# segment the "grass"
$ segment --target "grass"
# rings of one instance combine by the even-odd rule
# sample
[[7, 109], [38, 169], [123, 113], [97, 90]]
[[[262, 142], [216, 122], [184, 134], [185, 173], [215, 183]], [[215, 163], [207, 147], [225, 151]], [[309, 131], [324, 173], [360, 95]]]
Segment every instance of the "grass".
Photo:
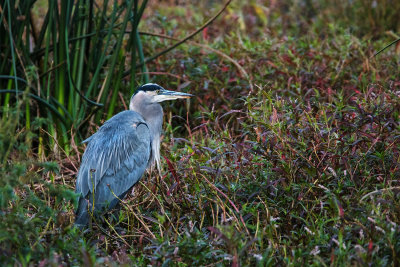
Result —
[[[337, 266], [356, 265], [398, 266], [400, 252], [399, 111], [400, 103], [399, 56], [394, 46], [375, 57], [371, 56], [391, 41], [391, 36], [377, 29], [392, 30], [386, 21], [372, 20], [376, 26], [366, 33], [366, 28], [347, 27], [340, 11], [372, 13], [377, 10], [350, 9], [346, 4], [333, 6], [328, 3], [310, 1], [305, 10], [300, 2], [272, 5], [267, 10], [257, 0], [247, 4], [234, 2], [224, 16], [189, 43], [163, 56], [147, 66], [152, 73], [151, 80], [171, 89], [184, 86], [183, 90], [195, 94], [196, 98], [186, 102], [166, 103], [162, 149], [163, 163], [162, 178], [155, 172], [145, 174], [141, 181], [123, 202], [119, 211], [103, 218], [89, 232], [81, 233], [73, 228], [73, 189], [83, 147], [71, 143], [74, 152], [53, 164], [41, 162], [30, 152], [29, 131], [3, 122], [1, 127], [2, 143], [9, 153], [2, 157], [2, 171], [4, 196], [9, 196], [2, 204], [1, 228], [7, 230], [1, 239], [0, 259], [6, 263], [26, 265], [30, 263], [80, 265], [229, 266]], [[205, 20], [192, 5], [175, 8], [149, 3], [148, 13], [144, 15], [141, 31], [159, 29], [180, 39]], [[169, 39], [143, 35], [144, 53], [151, 56], [172, 43]], [[195, 13], [190, 24], [182, 21], [183, 14]], [[204, 10], [205, 17], [212, 16], [214, 9]], [[39, 119], [32, 127], [41, 127]]]

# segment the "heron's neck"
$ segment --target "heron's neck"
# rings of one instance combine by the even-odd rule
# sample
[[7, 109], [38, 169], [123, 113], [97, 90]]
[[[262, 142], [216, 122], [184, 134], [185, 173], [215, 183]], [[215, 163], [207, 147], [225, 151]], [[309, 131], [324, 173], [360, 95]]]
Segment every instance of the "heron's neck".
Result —
[[143, 117], [147, 124], [150, 130], [151, 136], [151, 141], [152, 155], [150, 160], [150, 164], [152, 165], [156, 164], [159, 171], [161, 174], [160, 161], [160, 136], [162, 131], [163, 115], [163, 111], [161, 105], [158, 103], [144, 103], [145, 99], [133, 99], [130, 106], [130, 109], [139, 113]]

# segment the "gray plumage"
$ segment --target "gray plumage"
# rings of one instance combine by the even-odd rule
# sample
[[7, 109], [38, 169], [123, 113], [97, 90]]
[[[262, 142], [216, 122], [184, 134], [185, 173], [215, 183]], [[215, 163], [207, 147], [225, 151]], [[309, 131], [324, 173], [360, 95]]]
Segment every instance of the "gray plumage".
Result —
[[103, 124], [97, 132], [83, 142], [87, 144], [78, 173], [75, 192], [79, 194], [79, 200], [75, 224], [80, 227], [87, 226], [91, 211], [97, 212], [113, 208], [140, 179], [147, 168], [153, 166], [155, 162], [160, 172], [160, 137], [162, 129], [163, 113], [160, 102], [180, 98], [187, 98], [193, 95], [184, 93], [169, 91], [156, 84], [145, 84], [137, 89], [137, 93], [132, 96], [130, 103], [130, 110], [118, 113]]

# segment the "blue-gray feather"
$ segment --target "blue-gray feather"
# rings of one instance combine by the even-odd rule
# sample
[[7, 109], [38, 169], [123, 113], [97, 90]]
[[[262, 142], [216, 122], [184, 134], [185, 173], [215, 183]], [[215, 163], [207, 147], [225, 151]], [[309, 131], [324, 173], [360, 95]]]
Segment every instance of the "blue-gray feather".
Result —
[[128, 190], [140, 179], [149, 163], [151, 152], [151, 140], [150, 131], [147, 124], [141, 115], [134, 111], [129, 110], [119, 113], [103, 124], [95, 134], [85, 140], [87, 147], [82, 158], [82, 162], [77, 178], [76, 191], [80, 196], [77, 214], [76, 224], [86, 225], [88, 220], [88, 202], [93, 204], [93, 194], [95, 198], [94, 201], [94, 210], [101, 210], [107, 207], [112, 209], [118, 202], [118, 198], [122, 199]]

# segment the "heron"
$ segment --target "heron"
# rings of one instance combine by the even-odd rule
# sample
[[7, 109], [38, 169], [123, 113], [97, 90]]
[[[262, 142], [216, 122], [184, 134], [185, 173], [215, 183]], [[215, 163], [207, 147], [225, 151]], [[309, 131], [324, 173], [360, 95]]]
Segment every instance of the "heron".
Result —
[[139, 87], [130, 99], [129, 110], [122, 111], [108, 120], [91, 136], [82, 142], [88, 144], [83, 155], [76, 182], [76, 192], [79, 196], [78, 207], [76, 213], [75, 225], [82, 229], [88, 224], [91, 214], [113, 209], [119, 202], [141, 178], [146, 169], [153, 168], [155, 164], [160, 173], [160, 138], [162, 130], [163, 116], [163, 110], [160, 103], [164, 101], [192, 97], [193, 95], [186, 93], [166, 90], [158, 84], [148, 83]]

